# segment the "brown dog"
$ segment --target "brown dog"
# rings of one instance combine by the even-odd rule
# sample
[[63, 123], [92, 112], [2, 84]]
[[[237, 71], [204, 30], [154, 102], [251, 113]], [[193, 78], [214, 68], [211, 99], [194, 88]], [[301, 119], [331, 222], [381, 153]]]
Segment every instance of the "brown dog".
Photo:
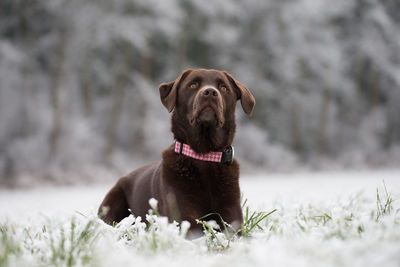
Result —
[[135, 215], [144, 217], [150, 208], [148, 201], [152, 198], [158, 199], [158, 210], [160, 214], [166, 216], [171, 220], [181, 221], [185, 220], [191, 222], [191, 230], [201, 229], [195, 220], [209, 213], [207, 220], [214, 220], [221, 224], [220, 215], [224, 221], [239, 227], [243, 221], [240, 203], [239, 172], [239, 164], [233, 158], [233, 150], [231, 146], [234, 136], [236, 126], [235, 121], [235, 109], [237, 100], [241, 99], [241, 104], [246, 114], [251, 115], [256, 101], [249, 90], [225, 71], [200, 69], [196, 70], [188, 69], [180, 74], [175, 81], [161, 84], [159, 90], [162, 103], [172, 115], [172, 130], [176, 143], [162, 152], [162, 161], [142, 167], [119, 179], [117, 183], [108, 193], [100, 206], [99, 213], [102, 219], [107, 223], [119, 222], [131, 212]]

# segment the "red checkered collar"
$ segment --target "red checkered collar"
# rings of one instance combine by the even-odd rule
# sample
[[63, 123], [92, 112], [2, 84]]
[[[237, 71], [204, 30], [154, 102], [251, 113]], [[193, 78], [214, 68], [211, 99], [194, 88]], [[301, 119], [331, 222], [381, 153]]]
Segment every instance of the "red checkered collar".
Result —
[[174, 151], [178, 154], [184, 155], [198, 160], [206, 161], [211, 162], [222, 163], [231, 164], [233, 160], [234, 156], [234, 149], [232, 145], [227, 148], [222, 152], [211, 152], [204, 154], [199, 154], [197, 153], [188, 145], [178, 141], [175, 141], [175, 149]]

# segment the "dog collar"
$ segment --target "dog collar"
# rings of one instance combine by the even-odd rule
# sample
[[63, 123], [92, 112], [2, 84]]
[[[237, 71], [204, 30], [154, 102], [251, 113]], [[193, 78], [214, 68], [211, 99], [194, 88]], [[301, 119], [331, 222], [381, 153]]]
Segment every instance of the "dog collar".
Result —
[[175, 141], [175, 152], [178, 154], [183, 155], [199, 160], [211, 162], [224, 163], [229, 165], [233, 162], [234, 154], [234, 147], [230, 146], [227, 148], [222, 152], [211, 152], [204, 154], [199, 154], [197, 153], [188, 145], [178, 141]]

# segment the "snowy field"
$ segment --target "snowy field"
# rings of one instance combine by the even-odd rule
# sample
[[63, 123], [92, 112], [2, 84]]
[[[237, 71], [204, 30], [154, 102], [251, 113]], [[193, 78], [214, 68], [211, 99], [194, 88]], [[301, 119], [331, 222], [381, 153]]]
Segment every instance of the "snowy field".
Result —
[[251, 215], [253, 211], [266, 213], [254, 213], [261, 216], [272, 212], [251, 229], [251, 218], [246, 224], [249, 236], [228, 236], [213, 230], [207, 231], [205, 236], [194, 240], [185, 239], [186, 225], [168, 224], [164, 219], [151, 214], [147, 219], [151, 224], [148, 228], [136, 218], [130, 217], [115, 227], [105, 225], [95, 216], [98, 205], [111, 185], [7, 190], [0, 190], [0, 266], [187, 266], [364, 266], [400, 266], [400, 170], [331, 173], [272, 174], [241, 178], [241, 188]]

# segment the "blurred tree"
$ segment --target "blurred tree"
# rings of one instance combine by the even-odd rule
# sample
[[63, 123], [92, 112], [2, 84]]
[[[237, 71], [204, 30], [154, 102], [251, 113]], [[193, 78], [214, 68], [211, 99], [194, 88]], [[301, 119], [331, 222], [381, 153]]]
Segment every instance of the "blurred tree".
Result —
[[[168, 115], [159, 103], [157, 87], [162, 82], [173, 80], [183, 68], [200, 67], [225, 69], [249, 87], [256, 97], [257, 103], [253, 118], [249, 119], [238, 111], [238, 137], [235, 144], [248, 164], [256, 168], [275, 168], [296, 162], [303, 165], [325, 166], [325, 161], [341, 166], [378, 165], [398, 163], [400, 152], [400, 75], [400, 6], [397, 0], [375, 0], [337, 1], [333, 7], [328, 0], [276, 1], [248, 1], [224, 0], [205, 3], [199, 0], [119, 0], [115, 1], [41, 0], [2, 0], [0, 4], [0, 171], [3, 180], [31, 176], [70, 182], [82, 177], [86, 179], [98, 179], [92, 172], [97, 169], [103, 173], [119, 174], [147, 160], [159, 158], [159, 150], [171, 143]], [[250, 135], [257, 149], [248, 147], [249, 138], [243, 135]]]

